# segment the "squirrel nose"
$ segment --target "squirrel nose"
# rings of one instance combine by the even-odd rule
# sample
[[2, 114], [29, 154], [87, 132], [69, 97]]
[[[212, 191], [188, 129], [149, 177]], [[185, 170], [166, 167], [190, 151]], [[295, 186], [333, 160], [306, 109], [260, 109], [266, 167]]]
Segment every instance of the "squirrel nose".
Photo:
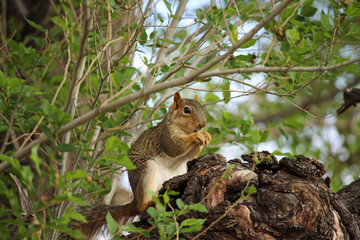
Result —
[[200, 130], [201, 129], [205, 127], [206, 126], [206, 122], [200, 122], [199, 125]]

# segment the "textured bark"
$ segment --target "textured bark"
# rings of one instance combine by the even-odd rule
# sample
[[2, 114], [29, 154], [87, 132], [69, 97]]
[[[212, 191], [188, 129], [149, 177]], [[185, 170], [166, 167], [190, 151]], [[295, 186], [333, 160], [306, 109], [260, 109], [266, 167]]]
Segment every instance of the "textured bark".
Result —
[[[359, 204], [360, 190], [355, 194], [351, 194], [352, 190], [346, 189], [340, 192], [345, 201], [329, 189], [330, 180], [322, 178], [325, 172], [323, 165], [318, 161], [297, 155], [295, 159], [284, 158], [279, 161], [267, 152], [260, 153], [243, 155], [242, 160], [238, 159], [226, 161], [224, 157], [218, 154], [209, 153], [188, 163], [189, 170], [187, 174], [176, 177], [164, 183], [162, 192], [169, 188], [180, 193], [179, 197], [187, 204], [202, 202], [210, 212], [206, 213], [193, 212], [183, 217], [180, 221], [186, 218], [203, 218], [207, 219], [202, 230], [198, 233], [179, 234], [186, 239], [295, 239], [360, 239], [359, 224]], [[145, 212], [136, 225], [145, 229], [149, 229], [148, 216]], [[254, 186], [258, 191], [246, 197], [245, 189], [249, 186]], [[236, 166], [232, 169], [228, 170], [229, 178], [222, 177], [227, 168], [232, 164]], [[156, 228], [150, 232], [153, 240], [159, 238]], [[354, 205], [351, 197], [357, 198], [357, 205]], [[173, 207], [176, 206], [174, 198], [170, 202]], [[259, 159], [259, 164], [255, 165], [253, 159]], [[137, 236], [131, 235], [126, 238], [130, 239]], [[355, 186], [360, 187], [360, 183], [358, 180]]]
[[359, 224], [360, 222], [360, 178], [349, 185], [346, 186], [337, 193], [341, 197], [345, 204], [347, 208], [353, 215]]

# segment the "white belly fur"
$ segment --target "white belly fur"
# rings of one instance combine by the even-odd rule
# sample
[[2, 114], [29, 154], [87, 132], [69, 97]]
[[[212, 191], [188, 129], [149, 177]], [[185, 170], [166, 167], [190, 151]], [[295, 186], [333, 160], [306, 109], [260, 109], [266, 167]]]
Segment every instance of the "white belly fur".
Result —
[[176, 176], [186, 173], [187, 169], [186, 164], [188, 159], [184, 160], [174, 159], [165, 158], [160, 156], [156, 156], [153, 160], [148, 160], [148, 164], [149, 172], [150, 172], [156, 176], [152, 176], [157, 180], [154, 180], [155, 184], [151, 184], [150, 190], [156, 192], [157, 194], [164, 182]]

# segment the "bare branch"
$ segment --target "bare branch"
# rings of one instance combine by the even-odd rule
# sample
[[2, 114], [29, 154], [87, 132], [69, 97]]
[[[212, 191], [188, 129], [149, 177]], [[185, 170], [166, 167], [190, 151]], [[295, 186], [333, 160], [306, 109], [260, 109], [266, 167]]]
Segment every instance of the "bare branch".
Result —
[[[114, 109], [140, 98], [165, 89], [189, 83], [199, 78], [202, 74], [228, 57], [240, 47], [248, 41], [252, 39], [255, 34], [279, 14], [290, 4], [291, 0], [285, 0], [276, 8], [271, 12], [269, 16], [264, 19], [259, 23], [225, 53], [222, 55], [215, 58], [206, 64], [201, 68], [191, 73], [187, 76], [169, 81], [160, 83], [118, 99], [107, 104], [102, 105], [95, 109], [79, 117], [64, 125], [59, 129], [58, 134], [62, 134], [80, 125], [89, 120]], [[15, 153], [13, 157], [20, 160], [28, 154], [33, 146], [44, 143], [49, 140], [45, 134], [44, 134], [37, 139], [26, 146], [22, 150]], [[0, 174], [4, 173], [10, 166], [10, 164], [6, 162], [0, 163]]]
[[277, 72], [314, 72], [318, 71], [322, 72], [334, 70], [357, 62], [360, 62], [360, 57], [351, 60], [345, 61], [344, 62], [332, 65], [325, 66], [303, 67], [266, 67], [268, 68], [262, 67], [261, 67], [240, 68], [223, 70], [207, 72], [202, 74], [197, 77], [199, 78], [207, 78], [211, 77], [231, 74], [242, 73], [257, 73], [264, 72], [262, 73]]
[[88, 10], [86, 7], [84, 10], [85, 14], [84, 18], [84, 31], [81, 40], [80, 46], [79, 55], [75, 64], [73, 77], [70, 83], [68, 94], [68, 97], [64, 107], [64, 109], [67, 113], [69, 111], [70, 105], [73, 97], [73, 93], [75, 90], [76, 83], [79, 79], [79, 67], [83, 64], [84, 58], [83, 54], [84, 54], [85, 45], [89, 31], [90, 20], [90, 16], [88, 16]]

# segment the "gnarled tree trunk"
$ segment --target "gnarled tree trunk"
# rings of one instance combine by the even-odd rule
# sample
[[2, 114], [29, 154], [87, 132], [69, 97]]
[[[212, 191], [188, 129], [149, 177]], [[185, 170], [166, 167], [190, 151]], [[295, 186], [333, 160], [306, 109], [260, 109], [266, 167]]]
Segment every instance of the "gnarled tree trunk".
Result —
[[[209, 211], [208, 213], [192, 212], [182, 218], [203, 218], [207, 219], [202, 230], [197, 233], [187, 233], [179, 236], [188, 239], [307, 239], [360, 239], [359, 224], [359, 217], [360, 191], [350, 190], [351, 186], [346, 187], [337, 195], [329, 189], [330, 178], [323, 179], [325, 172], [323, 165], [316, 160], [307, 158], [303, 156], [296, 156], [296, 159], [284, 158], [279, 161], [267, 152], [261, 152], [241, 156], [243, 160], [235, 159], [228, 161], [221, 155], [210, 153], [188, 163], [189, 170], [187, 174], [172, 179], [163, 184], [162, 192], [169, 188], [180, 193], [179, 197], [187, 204], [202, 202]], [[136, 226], [148, 229], [150, 226], [146, 219], [150, 217], [145, 212]], [[256, 187], [257, 192], [247, 195], [246, 190], [250, 186]], [[150, 232], [153, 240], [159, 238], [156, 228]], [[229, 175], [228, 179], [223, 177], [225, 170]], [[175, 198], [169, 202], [175, 207]], [[360, 181], [353, 184], [359, 189]], [[226, 169], [234, 163], [234, 168], [228, 170]], [[135, 237], [131, 234], [128, 239]]]

